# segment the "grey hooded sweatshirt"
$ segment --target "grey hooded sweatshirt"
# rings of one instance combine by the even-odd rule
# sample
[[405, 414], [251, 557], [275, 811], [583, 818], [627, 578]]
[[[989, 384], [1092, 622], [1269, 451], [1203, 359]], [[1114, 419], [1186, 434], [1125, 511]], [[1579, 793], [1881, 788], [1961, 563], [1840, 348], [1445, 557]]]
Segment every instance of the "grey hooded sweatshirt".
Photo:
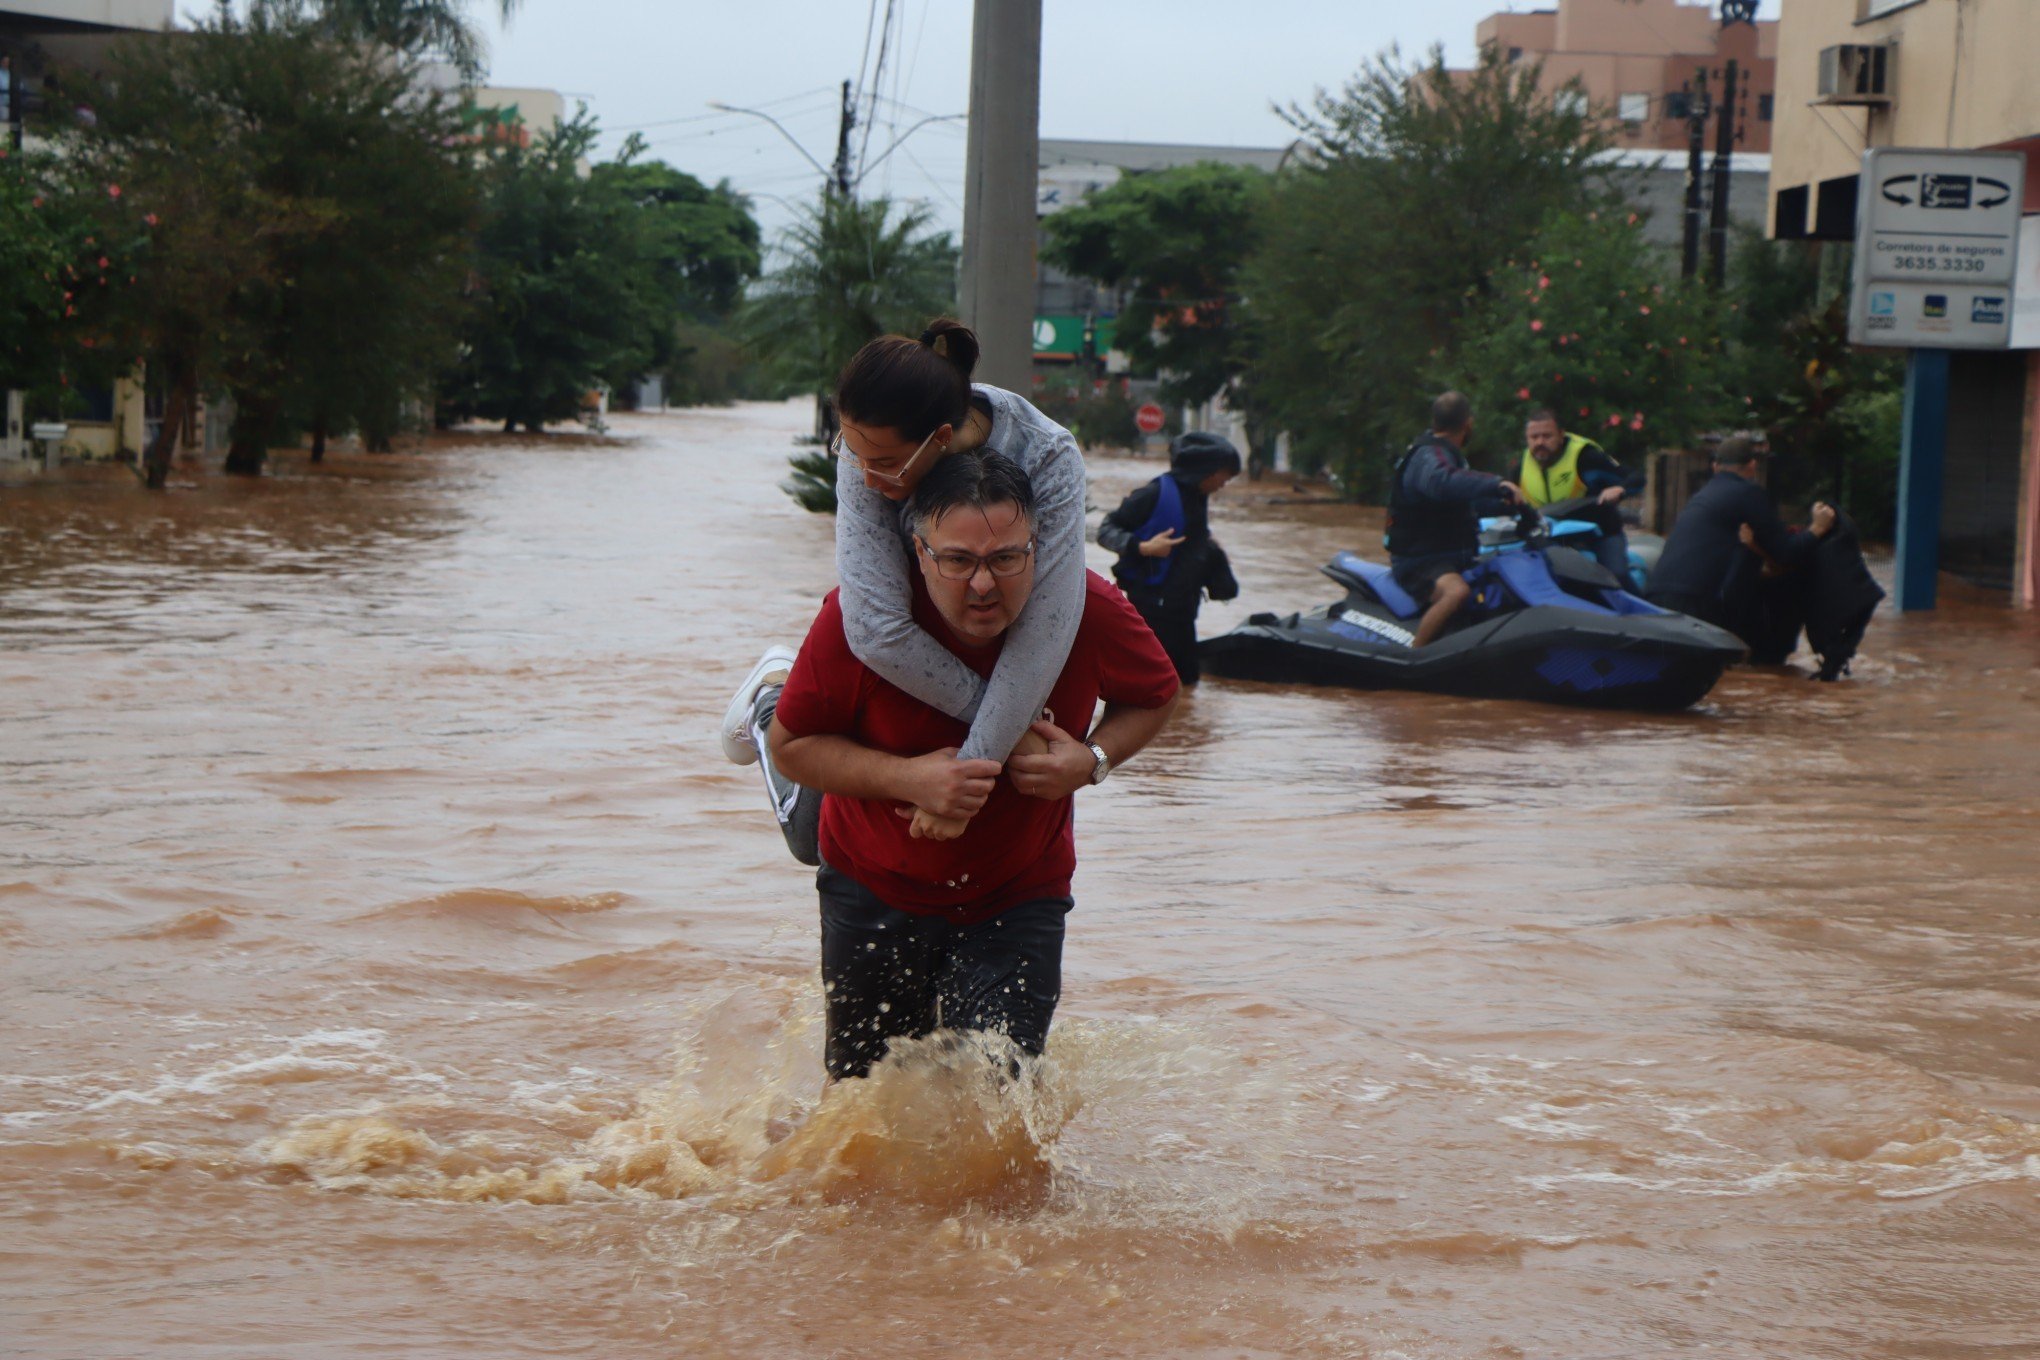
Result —
[[[839, 478], [836, 555], [845, 632], [851, 651], [868, 667], [901, 690], [971, 726], [959, 758], [1004, 760], [1040, 712], [1066, 663], [1081, 619], [1085, 595], [1085, 468], [1074, 437], [1017, 394], [998, 388], [973, 384], [973, 401], [989, 408], [992, 424], [985, 446], [1011, 458], [1031, 476], [1037, 500], [1034, 592], [1013, 625], [989, 681], [981, 678], [913, 620], [909, 572], [915, 570], [907, 506], [887, 500], [855, 477]], [[1081, 738], [1091, 715], [1058, 715], [1080, 725], [1069, 730]]]

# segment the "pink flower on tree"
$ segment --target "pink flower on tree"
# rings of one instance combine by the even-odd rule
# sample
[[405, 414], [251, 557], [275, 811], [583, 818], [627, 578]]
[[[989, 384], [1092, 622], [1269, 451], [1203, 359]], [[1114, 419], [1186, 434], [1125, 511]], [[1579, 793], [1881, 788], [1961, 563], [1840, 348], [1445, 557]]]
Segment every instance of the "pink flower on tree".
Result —
[[1551, 282], [1548, 275], [1540, 275], [1538, 281], [1538, 288], [1545, 289], [1549, 287]]
[[144, 216], [144, 221], [146, 225], [153, 228], [159, 224], [159, 220], [156, 214], [150, 213]]
[[1532, 319], [1530, 323], [1530, 328], [1534, 333], [1541, 332], [1544, 328], [1544, 322], [1540, 319]]
[[1630, 427], [1633, 431], [1641, 431], [1644, 426], [1644, 415], [1640, 412], [1634, 414]]
[[1524, 387], [1518, 389], [1516, 395], [1519, 400], [1529, 400], [1531, 396], [1530, 388]]
[[122, 188], [116, 183], [108, 184], [108, 192], [110, 197], [114, 199], [120, 198], [122, 194]]
[[1651, 308], [1647, 305], [1642, 305], [1640, 308], [1640, 314], [1647, 316], [1651, 314]]
[[1622, 419], [1618, 412], [1610, 415], [1608, 421], [1608, 425], [1612, 428], [1620, 427]]

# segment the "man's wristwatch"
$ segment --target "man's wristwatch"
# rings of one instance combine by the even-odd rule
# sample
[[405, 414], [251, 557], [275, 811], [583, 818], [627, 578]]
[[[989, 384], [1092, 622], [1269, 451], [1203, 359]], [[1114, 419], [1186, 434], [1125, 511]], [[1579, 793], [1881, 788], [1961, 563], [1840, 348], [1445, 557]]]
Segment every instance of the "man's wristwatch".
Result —
[[1095, 758], [1095, 765], [1088, 782], [1094, 786], [1103, 783], [1112, 769], [1112, 763], [1103, 748], [1095, 743], [1085, 743]]

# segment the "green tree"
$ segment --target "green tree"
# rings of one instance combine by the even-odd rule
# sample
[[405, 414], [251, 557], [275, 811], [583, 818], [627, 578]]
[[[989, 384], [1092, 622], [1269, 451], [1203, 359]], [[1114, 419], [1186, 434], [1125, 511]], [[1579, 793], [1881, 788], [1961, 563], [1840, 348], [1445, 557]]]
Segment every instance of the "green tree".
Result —
[[741, 313], [740, 323], [749, 342], [787, 388], [821, 395], [829, 391], [842, 367], [869, 340], [885, 333], [918, 334], [928, 319], [953, 310], [958, 251], [949, 233], [926, 231], [932, 213], [925, 209], [897, 210], [889, 199], [856, 200], [830, 194], [787, 230], [777, 246], [779, 265], [764, 278]]
[[1199, 404], [1222, 390], [1239, 369], [1242, 351], [1237, 332], [1240, 275], [1252, 250], [1269, 177], [1249, 167], [1207, 162], [1126, 177], [1045, 221], [1044, 258], [1069, 272], [1127, 292], [1118, 322], [1119, 344], [1140, 373], [1162, 373], [1164, 398], [1174, 404]]
[[1724, 416], [1722, 322], [1728, 314], [1722, 297], [1698, 283], [1680, 283], [1669, 261], [1646, 242], [1640, 217], [1631, 211], [1555, 212], [1520, 257], [1498, 269], [1478, 302], [1466, 315], [1452, 366], [1438, 374], [1438, 386], [1458, 386], [1472, 397], [1476, 414], [1475, 447], [1492, 455], [1492, 465], [1513, 473], [1524, 415], [1532, 408], [1549, 406], [1566, 429], [1589, 436], [1623, 461], [1639, 461], [1652, 448], [1681, 444]]
[[322, 456], [329, 431], [357, 427], [372, 447], [386, 447], [405, 403], [426, 399], [453, 358], [477, 198], [472, 162], [458, 141], [459, 114], [449, 98], [417, 95], [412, 64], [389, 60], [288, 15], [264, 25], [258, 11], [241, 37], [229, 95], [239, 108], [257, 193], [312, 226], [276, 239], [272, 268], [237, 291], [235, 302], [244, 346], [227, 357], [222, 377], [237, 406], [227, 472], [258, 473], [270, 446], [309, 428], [315, 458]]
[[545, 424], [576, 417], [596, 384], [632, 382], [649, 370], [657, 329], [668, 314], [648, 217], [610, 175], [581, 176], [578, 166], [597, 136], [596, 123], [584, 110], [527, 146], [498, 146], [485, 173], [485, 202], [476, 260], [477, 291], [466, 334], [465, 355], [445, 393], [449, 412], [503, 419], [505, 430], [539, 431]]
[[634, 160], [640, 144], [634, 137], [617, 162], [595, 167], [593, 177], [636, 207], [644, 227], [650, 274], [660, 294], [661, 306], [649, 316], [647, 368], [662, 376], [670, 399], [677, 404], [727, 401], [733, 398], [740, 372], [737, 344], [726, 326], [761, 267], [760, 231], [747, 199], [725, 181], [711, 187], [668, 164]]
[[0, 155], [0, 278], [7, 281], [0, 289], [0, 390], [25, 390], [30, 420], [65, 416], [79, 387], [104, 385], [131, 368], [135, 360], [118, 345], [117, 320], [131, 296], [133, 272], [146, 245], [146, 227], [129, 213], [115, 215], [100, 211], [100, 201], [114, 198], [104, 186], [82, 181], [71, 165], [56, 156], [31, 152]]
[[148, 486], [163, 487], [181, 426], [202, 392], [216, 389], [261, 350], [269, 317], [260, 301], [283, 283], [281, 267], [291, 245], [320, 230], [332, 218], [331, 206], [277, 195], [264, 186], [265, 157], [275, 154], [264, 124], [280, 97], [269, 67], [284, 49], [306, 37], [301, 26], [263, 6], [244, 21], [222, 10], [173, 42], [152, 38], [127, 40], [112, 53], [109, 80], [90, 97], [96, 118], [67, 135], [79, 182], [104, 190], [90, 195], [102, 234], [112, 239], [146, 226], [149, 247], [137, 257], [131, 301], [110, 320], [112, 342], [121, 354], [141, 358], [167, 393], [164, 418], [142, 461]]
[[1244, 379], [1251, 404], [1292, 434], [1302, 459], [1332, 469], [1354, 493], [1379, 492], [1394, 454], [1420, 426], [1427, 403], [1426, 375], [1450, 368], [1463, 317], [1486, 296], [1497, 267], [1520, 252], [1555, 208], [1599, 206], [1608, 190], [1593, 158], [1609, 144], [1601, 116], [1539, 90], [1534, 64], [1513, 65], [1491, 50], [1471, 73], [1449, 74], [1436, 48], [1426, 63], [1413, 67], [1392, 50], [1367, 64], [1343, 90], [1289, 111], [1303, 143], [1298, 166], [1278, 178], [1266, 206], [1260, 246], [1245, 272], [1250, 363]]
[[1890, 418], [1903, 388], [1903, 361], [1892, 351], [1853, 347], [1847, 337], [1847, 250], [1813, 243], [1771, 242], [1745, 231], [1731, 260], [1728, 367], [1725, 375], [1735, 423], [1764, 429], [1780, 455], [1773, 468], [1773, 490], [1793, 502], [1828, 496], [1850, 513], [1868, 535], [1887, 536], [1894, 527], [1897, 441]]
[[[481, 77], [487, 50], [481, 36], [467, 16], [467, 6], [459, 0], [317, 0], [317, 9], [329, 25], [344, 38], [380, 43], [410, 58], [444, 58], [470, 83]], [[499, 0], [497, 11], [506, 22], [519, 7], [520, 0]]]

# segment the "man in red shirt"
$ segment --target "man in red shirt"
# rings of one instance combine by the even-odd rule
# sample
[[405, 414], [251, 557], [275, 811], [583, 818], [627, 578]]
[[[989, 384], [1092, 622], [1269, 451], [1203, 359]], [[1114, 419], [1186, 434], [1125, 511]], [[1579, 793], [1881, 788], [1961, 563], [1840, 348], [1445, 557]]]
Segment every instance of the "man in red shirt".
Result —
[[[968, 727], [889, 684], [856, 660], [846, 641], [837, 594], [828, 595], [779, 696], [769, 738], [772, 757], [784, 776], [824, 793], [819, 832], [822, 953], [829, 1076], [863, 1077], [896, 1037], [917, 1037], [939, 1029], [1001, 1032], [1026, 1054], [1040, 1054], [1059, 995], [1061, 952], [1074, 863], [1073, 795], [1142, 749], [1165, 724], [1177, 700], [1176, 669], [1120, 591], [1092, 573], [1078, 635], [1035, 732], [1047, 749], [998, 762], [954, 758]], [[980, 674], [990, 675], [1009, 626], [1027, 602], [1034, 571], [1034, 493], [1026, 473], [1000, 453], [974, 450], [945, 458], [919, 482], [910, 508], [916, 528], [915, 620]], [[1094, 729], [1089, 722], [1101, 698], [1106, 708]]]

